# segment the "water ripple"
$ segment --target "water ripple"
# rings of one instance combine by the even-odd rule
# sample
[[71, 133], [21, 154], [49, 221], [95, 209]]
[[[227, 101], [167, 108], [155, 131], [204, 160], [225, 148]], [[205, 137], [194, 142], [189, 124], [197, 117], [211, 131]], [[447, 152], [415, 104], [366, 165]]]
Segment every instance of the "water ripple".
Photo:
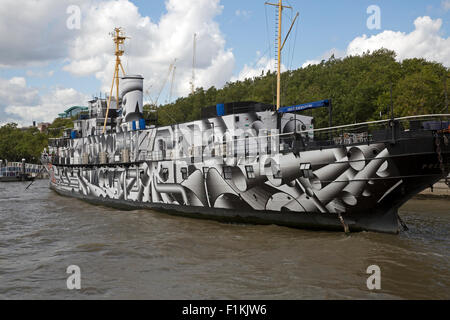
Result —
[[[61, 197], [50, 191], [46, 181], [37, 181], [25, 192], [25, 184], [15, 183], [0, 188], [0, 299], [270, 299], [450, 299], [450, 218], [448, 201], [413, 200], [400, 211], [410, 230], [398, 236], [364, 232], [347, 236], [341, 233], [305, 231], [275, 226], [258, 226], [238, 224], [229, 224], [171, 216], [146, 210], [122, 211], [88, 204], [78, 200]], [[380, 265], [382, 275], [382, 290], [377, 292], [368, 291], [366, 268], [372, 264]], [[66, 289], [67, 267], [74, 264], [80, 266], [82, 289], [78, 291]]]

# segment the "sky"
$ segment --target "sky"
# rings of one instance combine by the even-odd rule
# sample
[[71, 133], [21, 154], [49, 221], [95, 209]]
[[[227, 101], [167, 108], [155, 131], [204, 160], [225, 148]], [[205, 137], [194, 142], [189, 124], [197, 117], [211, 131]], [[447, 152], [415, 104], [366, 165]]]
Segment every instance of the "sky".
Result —
[[[109, 33], [117, 26], [121, 26], [128, 37], [122, 62], [127, 74], [140, 74], [144, 76], [145, 100], [154, 102], [159, 95], [158, 104], [165, 103], [189, 94], [192, 75], [193, 33], [197, 33], [196, 48], [195, 86], [207, 88], [214, 86], [221, 89], [225, 83], [260, 75], [262, 71], [275, 70], [275, 8], [258, 0], [10, 0], [3, 0], [0, 9], [0, 125], [13, 121], [24, 127], [34, 122], [51, 121], [59, 114], [72, 105], [87, 105], [88, 100], [110, 90], [114, 68], [113, 43]], [[337, 57], [357, 55], [383, 47], [397, 51], [398, 60], [416, 57], [439, 62], [450, 68], [450, 0], [411, 1], [387, 0], [320, 0], [284, 0], [283, 4], [292, 8], [284, 8], [282, 29], [285, 36], [297, 11], [299, 16], [285, 45], [282, 56], [282, 70], [301, 68], [328, 58], [333, 54]], [[172, 93], [170, 87], [172, 75], [168, 76], [171, 63], [176, 66]]]

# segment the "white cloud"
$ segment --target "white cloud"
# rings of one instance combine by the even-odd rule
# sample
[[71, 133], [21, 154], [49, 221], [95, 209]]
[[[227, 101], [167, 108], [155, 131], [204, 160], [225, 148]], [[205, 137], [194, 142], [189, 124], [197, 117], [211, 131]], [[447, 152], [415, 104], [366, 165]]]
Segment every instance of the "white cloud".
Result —
[[[125, 45], [125, 56], [121, 59], [129, 74], [142, 74], [145, 78], [145, 88], [152, 86], [151, 95], [156, 95], [170, 63], [177, 57], [177, 68], [174, 91], [174, 96], [186, 95], [190, 90], [190, 83], [192, 71], [193, 34], [197, 32], [196, 86], [208, 87], [214, 85], [219, 88], [230, 79], [235, 62], [233, 53], [225, 47], [225, 41], [215, 17], [221, 13], [223, 8], [218, 0], [198, 0], [194, 1], [176, 0], [166, 0], [166, 11], [156, 23], [148, 17], [141, 15], [137, 6], [128, 0], [42, 0], [38, 1], [20, 0], [3, 0], [0, 10], [0, 67], [24, 67], [43, 64], [57, 60], [66, 62], [64, 70], [76, 76], [86, 76], [93, 75], [102, 81], [102, 91], [109, 91], [114, 68], [113, 43], [109, 34], [114, 27], [121, 26], [129, 38]], [[69, 17], [66, 10], [69, 5], [79, 5], [82, 14], [80, 31], [67, 29], [66, 21]], [[94, 92], [100, 88], [91, 88]], [[30, 72], [28, 76], [36, 76]]]
[[238, 9], [238, 10], [235, 11], [235, 15], [239, 17], [248, 18], [250, 17], [251, 13], [251, 11], [243, 10]]
[[54, 71], [53, 70], [47, 71], [39, 71], [27, 70], [26, 75], [28, 76], [26, 77], [31, 77], [44, 78], [51, 77], [54, 75]]
[[[196, 68], [196, 86], [208, 87], [212, 85], [220, 87], [230, 79], [234, 65], [233, 53], [225, 48], [225, 40], [217, 23], [213, 20], [223, 10], [218, 0], [199, 0], [192, 2], [181, 0], [166, 0], [166, 12], [157, 23], [140, 14], [137, 6], [127, 0], [51, 0], [29, 1], [3, 0], [0, 9], [0, 36], [3, 40], [0, 44], [0, 67], [24, 67], [38, 65], [57, 60], [65, 60], [64, 70], [76, 76], [86, 76], [93, 75], [102, 81], [102, 91], [109, 91], [114, 67], [113, 43], [109, 34], [117, 26], [121, 26], [129, 38], [125, 44], [125, 55], [121, 60], [128, 74], [141, 74], [146, 78], [145, 87], [152, 85], [151, 95], [155, 96], [166, 76], [169, 64], [177, 57], [177, 69], [175, 81], [174, 96], [185, 95], [190, 91], [190, 82], [192, 72], [193, 34], [197, 33]], [[27, 86], [26, 78], [0, 79], [0, 122], [13, 120], [25, 126], [34, 121], [50, 121], [69, 106], [74, 105], [85, 104], [89, 97], [71, 88], [54, 87], [44, 94], [40, 94], [38, 89]], [[68, 6], [73, 4], [81, 7], [82, 17], [80, 30], [69, 30], [66, 26], [67, 15], [66, 10]], [[26, 70], [27, 77], [48, 77], [53, 75], [53, 71], [44, 71], [30, 69]]]
[[[260, 76], [268, 71], [276, 72], [276, 59], [270, 59], [265, 56], [257, 58], [257, 59], [253, 65], [249, 66], [246, 63], [243, 68], [240, 72], [238, 76], [233, 76], [230, 81], [238, 81], [236, 80], [242, 81], [248, 78], [252, 78]], [[281, 73], [287, 70], [285, 66], [281, 63]], [[259, 52], [256, 53], [259, 55]]]
[[128, 66], [127, 74], [142, 74], [145, 78], [145, 88], [152, 86], [151, 95], [156, 95], [163, 81], [167, 76], [168, 66], [177, 58], [176, 76], [174, 86], [174, 96], [189, 94], [192, 69], [193, 41], [193, 34], [197, 33], [196, 68], [196, 87], [221, 86], [230, 79], [234, 65], [234, 58], [233, 53], [225, 48], [225, 41], [218, 24], [213, 20], [223, 10], [218, 0], [198, 0], [194, 2], [182, 0], [167, 0], [166, 5], [166, 12], [157, 23], [152, 22], [149, 17], [142, 16], [135, 5], [127, 0], [116, 1], [96, 1], [85, 11], [81, 29], [75, 40], [71, 42], [68, 63], [63, 69], [75, 75], [87, 75], [94, 74], [102, 83], [102, 91], [108, 91], [114, 70], [113, 42], [109, 34], [115, 26], [122, 26], [126, 33], [131, 39], [126, 40], [125, 47], [126, 53], [122, 60], [124, 67]]
[[442, 7], [446, 13], [449, 9], [450, 11], [450, 0], [443, 0], [441, 3]]
[[[409, 33], [386, 30], [378, 34], [368, 37], [366, 34], [356, 38], [350, 42], [345, 53], [339, 56], [360, 55], [370, 50], [372, 52], [378, 49], [383, 48], [394, 50], [397, 54], [397, 59], [400, 61], [410, 58], [423, 58], [427, 60], [439, 62], [450, 68], [450, 37], [445, 38], [441, 36], [442, 19], [438, 19], [434, 20], [427, 16], [419, 17], [414, 21], [415, 29]], [[330, 56], [328, 52], [321, 57], [323, 59], [311, 60], [302, 65], [304, 67], [309, 64], [316, 64]]]
[[3, 106], [4, 107], [9, 105], [18, 104], [33, 104], [39, 102], [39, 93], [37, 89], [27, 87], [26, 79], [22, 77], [14, 77], [10, 79], [6, 79], [0, 78], [0, 107]]
[[450, 38], [441, 38], [440, 31], [442, 24], [442, 19], [433, 20], [427, 16], [419, 17], [414, 21], [415, 29], [410, 33], [386, 31], [370, 37], [364, 36], [355, 38], [348, 46], [347, 51], [347, 55], [358, 55], [368, 50], [373, 51], [382, 47], [393, 50], [397, 53], [397, 58], [401, 60], [409, 58], [424, 58], [428, 60], [440, 62], [449, 67], [450, 65]]
[[25, 78], [19, 77], [15, 77], [10, 79], [6, 79], [0, 78], [0, 123], [15, 122], [23, 126], [28, 126], [34, 121], [52, 121], [60, 113], [72, 105], [76, 105], [83, 104], [88, 101], [89, 97], [71, 88], [53, 88], [46, 94], [40, 95], [38, 90], [28, 86]]
[[61, 59], [67, 56], [67, 43], [74, 37], [75, 32], [66, 28], [66, 20], [68, 17], [66, 10], [67, 6], [75, 2], [81, 4], [88, 0], [42, 0], [38, 1], [20, 0], [2, 0], [0, 7], [0, 45], [0, 67], [19, 67], [42, 64], [57, 59]]
[[[0, 68], [25, 68], [27, 77], [52, 77], [54, 72], [29, 67], [44, 65], [56, 61], [65, 63], [64, 70], [75, 76], [88, 76], [93, 75], [102, 82], [102, 91], [108, 91], [111, 84], [115, 59], [113, 43], [109, 34], [114, 28], [120, 25], [129, 37], [125, 44], [125, 54], [121, 61], [129, 74], [142, 74], [145, 78], [145, 90], [151, 86], [150, 95], [154, 97], [160, 89], [170, 63], [177, 57], [177, 66], [173, 97], [189, 94], [192, 70], [193, 34], [197, 33], [196, 68], [196, 87], [222, 86], [230, 79], [235, 62], [233, 53], [225, 48], [225, 40], [215, 19], [223, 9], [219, 0], [166, 0], [166, 11], [157, 23], [139, 13], [138, 7], [128, 0], [2, 0], [0, 13]], [[47, 93], [40, 93], [37, 88], [29, 87], [25, 78], [17, 77], [9, 79], [0, 78], [0, 123], [13, 121], [25, 126], [33, 121], [51, 121], [61, 112], [72, 105], [84, 105], [90, 97], [71, 88], [52, 87]], [[66, 22], [69, 17], [66, 11], [69, 5], [77, 5], [82, 9], [81, 29], [68, 30]], [[92, 92], [97, 92], [99, 88], [92, 88]]]
[[29, 124], [33, 121], [51, 121], [59, 115], [57, 114], [62, 112], [70, 106], [84, 104], [89, 98], [89, 97], [71, 88], [55, 88], [48, 93], [40, 97], [39, 103], [32, 105], [12, 105], [5, 108], [6, 113], [18, 118], [21, 124]]

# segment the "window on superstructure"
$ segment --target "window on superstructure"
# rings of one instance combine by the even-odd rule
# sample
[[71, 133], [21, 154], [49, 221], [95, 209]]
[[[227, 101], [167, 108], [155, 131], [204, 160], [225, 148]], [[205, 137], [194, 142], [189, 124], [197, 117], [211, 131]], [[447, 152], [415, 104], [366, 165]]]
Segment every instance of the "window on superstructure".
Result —
[[232, 178], [232, 168], [229, 166], [224, 166], [223, 169], [224, 179], [229, 180], [233, 179]]
[[167, 168], [162, 168], [161, 173], [161, 178], [165, 181], [167, 181], [169, 177], [169, 169]]
[[279, 165], [275, 165], [273, 169], [274, 169], [273, 172], [273, 177], [276, 179], [281, 179], [282, 177], [281, 169], [280, 169]]
[[254, 170], [253, 166], [245, 166], [246, 170], [247, 176], [248, 179], [252, 179], [256, 178], [254, 171]]
[[301, 163], [300, 166], [300, 173], [302, 177], [309, 178], [313, 178], [313, 174], [312, 170], [311, 165], [310, 163]]
[[159, 140], [158, 142], [158, 146], [160, 151], [166, 150], [166, 142], [163, 140]]
[[182, 179], [185, 180], [188, 178], [188, 169], [186, 167], [182, 167], [181, 169]]

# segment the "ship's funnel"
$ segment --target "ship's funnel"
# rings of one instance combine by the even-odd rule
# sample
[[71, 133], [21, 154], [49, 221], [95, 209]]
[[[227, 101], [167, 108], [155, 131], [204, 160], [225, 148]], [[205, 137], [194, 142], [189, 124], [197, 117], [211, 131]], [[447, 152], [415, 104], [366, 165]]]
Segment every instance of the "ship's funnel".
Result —
[[122, 99], [122, 114], [124, 118], [125, 122], [138, 121], [142, 118], [143, 114], [143, 77], [139, 75], [128, 75], [123, 77], [121, 82], [120, 89], [120, 96]]

